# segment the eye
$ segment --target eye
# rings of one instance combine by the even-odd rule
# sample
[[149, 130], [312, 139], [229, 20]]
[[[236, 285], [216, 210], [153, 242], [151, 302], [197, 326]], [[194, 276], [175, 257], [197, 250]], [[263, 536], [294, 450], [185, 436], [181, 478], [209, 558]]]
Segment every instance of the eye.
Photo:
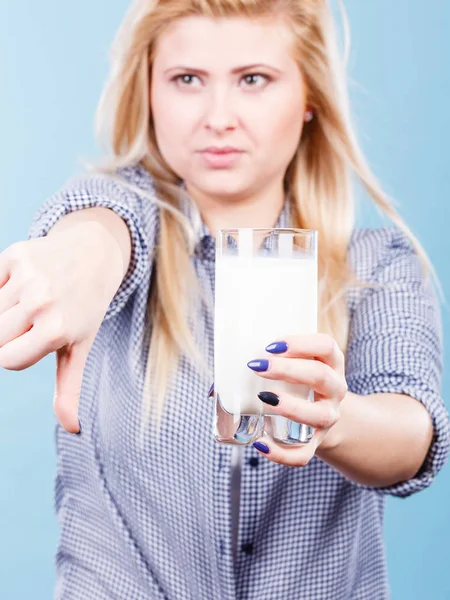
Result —
[[193, 74], [186, 73], [184, 74], [179, 74], [172, 78], [172, 82], [173, 81], [183, 86], [188, 87], [193, 87], [191, 84], [193, 78], [196, 78], [197, 76]]
[[250, 73], [244, 76], [244, 80], [249, 84], [249, 87], [261, 87], [261, 85], [256, 85], [252, 82], [258, 81], [257, 78], [261, 78], [259, 80], [263, 83], [268, 83], [266, 82], [270, 81], [270, 77], [264, 74], [260, 73]]
[[[243, 80], [247, 82], [247, 87], [255, 88], [259, 88], [263, 86], [263, 84], [268, 82], [272, 79], [269, 76], [261, 73], [250, 73], [243, 76]], [[197, 75], [190, 73], [185, 73], [174, 76], [171, 81], [176, 83], [182, 87], [194, 87], [193, 82], [194, 79], [198, 79]], [[258, 81], [261, 81], [260, 85], [258, 85]]]

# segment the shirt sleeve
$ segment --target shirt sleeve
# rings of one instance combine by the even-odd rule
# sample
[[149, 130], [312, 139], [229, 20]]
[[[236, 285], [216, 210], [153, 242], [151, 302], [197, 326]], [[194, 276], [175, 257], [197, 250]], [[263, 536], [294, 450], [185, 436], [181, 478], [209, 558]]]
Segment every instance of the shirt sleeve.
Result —
[[374, 236], [368, 244], [379, 245], [380, 237], [385, 237], [372, 279], [382, 287], [364, 290], [351, 318], [346, 370], [349, 389], [359, 395], [379, 393], [400, 393], [407, 394], [423, 404], [430, 414], [434, 429], [433, 441], [427, 456], [421, 468], [414, 478], [391, 486], [370, 488], [381, 493], [401, 497], [406, 497], [429, 486], [448, 458], [450, 431], [448, 414], [441, 395], [442, 357], [442, 330], [439, 304], [431, 279], [425, 279], [420, 261], [410, 241], [397, 227], [373, 231]]
[[[118, 314], [124, 307], [151, 267], [155, 242], [154, 237], [157, 224], [156, 206], [144, 207], [143, 203], [148, 199], [122, 186], [113, 179], [106, 176], [96, 176], [87, 178], [74, 179], [46, 201], [38, 210], [32, 220], [28, 235], [28, 240], [46, 236], [59, 219], [70, 212], [93, 207], [102, 207], [110, 209], [117, 213], [125, 222], [129, 228], [131, 239], [131, 251], [129, 267], [104, 316], [104, 321]], [[144, 216], [144, 211], [146, 207], [150, 219], [146, 221], [148, 226], [146, 231]]]

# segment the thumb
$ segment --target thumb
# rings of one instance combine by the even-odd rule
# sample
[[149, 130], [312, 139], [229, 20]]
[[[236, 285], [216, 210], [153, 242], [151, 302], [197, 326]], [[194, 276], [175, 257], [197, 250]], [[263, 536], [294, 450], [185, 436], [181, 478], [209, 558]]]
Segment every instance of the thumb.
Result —
[[69, 344], [56, 351], [56, 378], [55, 391], [53, 401], [53, 406], [56, 417], [64, 429], [70, 433], [79, 433], [80, 430], [78, 418], [78, 412], [83, 374], [86, 361], [93, 340], [85, 341]]

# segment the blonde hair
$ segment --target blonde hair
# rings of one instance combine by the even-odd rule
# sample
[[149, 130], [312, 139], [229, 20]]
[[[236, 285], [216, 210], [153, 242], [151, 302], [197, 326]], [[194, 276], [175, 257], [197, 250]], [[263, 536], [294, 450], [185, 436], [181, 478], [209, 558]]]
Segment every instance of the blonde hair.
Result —
[[[309, 95], [307, 104], [314, 109], [315, 119], [306, 124], [296, 154], [287, 168], [284, 181], [292, 202], [294, 227], [319, 230], [320, 247], [319, 272], [320, 292], [319, 331], [330, 333], [345, 352], [349, 329], [345, 290], [356, 281], [347, 261], [348, 246], [355, 222], [352, 176], [357, 175], [375, 203], [411, 240], [427, 272], [433, 269], [422, 247], [395, 210], [370, 169], [357, 142], [350, 118], [346, 76], [346, 60], [340, 59], [336, 34], [330, 9], [326, 0], [137, 0], [131, 7], [118, 32], [111, 52], [112, 66], [110, 78], [102, 95], [97, 114], [97, 130], [100, 140], [108, 143], [110, 154], [99, 169], [115, 177], [117, 168], [141, 163], [152, 176], [158, 203], [160, 210], [160, 236], [155, 258], [156, 270], [149, 301], [152, 331], [147, 369], [141, 434], [148, 424], [154, 404], [160, 420], [173, 366], [183, 353], [194, 358], [201, 364], [202, 358], [188, 322], [200, 290], [190, 260], [194, 235], [180, 209], [180, 180], [161, 156], [155, 138], [150, 111], [150, 75], [156, 42], [168, 23], [186, 16], [200, 15], [212, 18], [238, 16], [257, 18], [276, 14], [284, 18], [293, 35], [295, 57], [302, 72]], [[347, 22], [343, 10], [345, 30]]]

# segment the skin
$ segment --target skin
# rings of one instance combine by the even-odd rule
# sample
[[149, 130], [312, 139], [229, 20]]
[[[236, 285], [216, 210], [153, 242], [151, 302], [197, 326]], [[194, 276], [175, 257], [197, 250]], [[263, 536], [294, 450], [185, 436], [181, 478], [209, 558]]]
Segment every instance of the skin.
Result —
[[[250, 222], [256, 227], [272, 227], [284, 203], [283, 180], [287, 166], [296, 152], [303, 129], [306, 106], [306, 90], [301, 73], [292, 56], [289, 38], [284, 26], [266, 20], [253, 22], [245, 19], [228, 19], [216, 21], [200, 17], [190, 17], [175, 22], [165, 32], [158, 43], [152, 71], [151, 104], [158, 146], [164, 159], [184, 182], [189, 193], [199, 208], [203, 218], [213, 233], [219, 227], [244, 226]], [[231, 168], [218, 169], [207, 166], [198, 150], [212, 145], [230, 145], [243, 151], [238, 163]], [[233, 75], [233, 69], [253, 64], [264, 64]], [[208, 73], [201, 75], [195, 73], [194, 67]], [[180, 64], [190, 69], [177, 68]]]
[[[161, 154], [173, 170], [184, 182], [210, 231], [228, 227], [274, 227], [284, 201], [283, 179], [300, 141], [306, 116], [308, 95], [301, 72], [293, 57], [291, 41], [286, 25], [278, 19], [252, 20], [241, 18], [214, 20], [202, 17], [188, 17], [174, 22], [162, 34], [157, 45], [153, 67], [150, 98], [156, 137]], [[351, 479], [365, 485], [384, 486], [410, 478], [420, 469], [430, 445], [433, 431], [430, 417], [424, 406], [409, 396], [394, 394], [377, 394], [361, 397], [348, 392], [345, 377], [345, 358], [335, 341], [328, 335], [318, 334], [311, 336], [287, 336], [288, 351], [270, 358], [268, 371], [256, 374], [260, 377], [309, 384], [315, 391], [315, 404], [300, 402], [293, 396], [280, 396], [280, 403], [272, 411], [316, 428], [312, 441], [304, 447], [285, 447], [267, 438], [262, 439], [270, 452], [262, 455], [275, 462], [296, 467], [306, 466], [315, 454]], [[238, 160], [230, 167], [218, 168], [207, 165], [198, 151], [210, 145], [236, 147], [243, 151]], [[235, 69], [254, 64], [260, 65], [236, 73]]]

